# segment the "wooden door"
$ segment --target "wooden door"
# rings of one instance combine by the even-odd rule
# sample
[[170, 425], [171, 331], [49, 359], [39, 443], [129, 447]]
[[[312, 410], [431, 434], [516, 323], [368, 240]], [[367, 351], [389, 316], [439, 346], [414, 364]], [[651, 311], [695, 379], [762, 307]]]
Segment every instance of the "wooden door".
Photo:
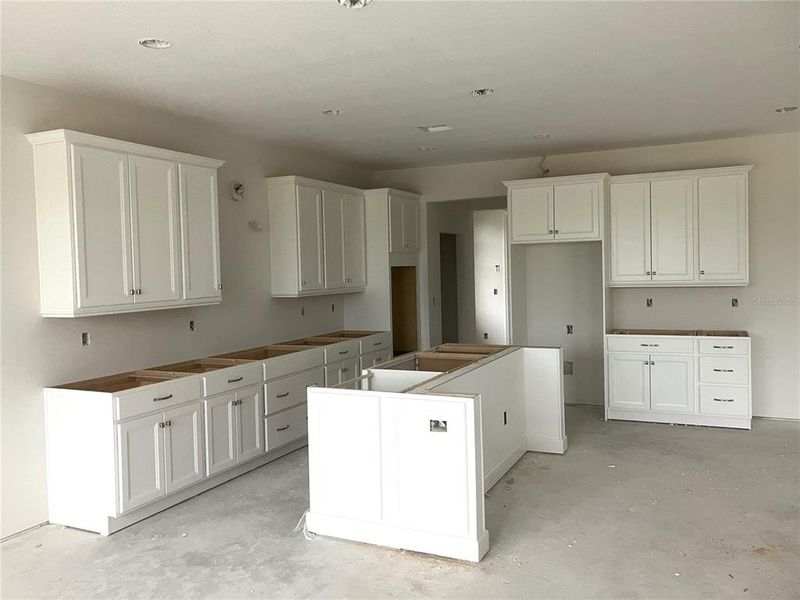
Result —
[[366, 287], [366, 237], [365, 214], [365, 201], [363, 197], [352, 195], [343, 195], [344, 249], [345, 283], [348, 288]]
[[651, 410], [656, 411], [681, 412], [694, 412], [694, 356], [664, 355], [651, 355], [650, 376]]
[[156, 414], [117, 424], [117, 432], [120, 494], [119, 505], [120, 512], [124, 513], [165, 495], [164, 458], [164, 444], [162, 432], [162, 414]]
[[611, 268], [610, 283], [621, 283], [651, 281], [650, 181], [637, 182], [612, 183], [610, 187], [610, 218]]
[[77, 280], [79, 284], [78, 303], [79, 308], [103, 308], [131, 304], [134, 300], [133, 266], [131, 252], [130, 196], [127, 154], [86, 146], [72, 145], [72, 160], [75, 210]]
[[219, 249], [219, 231], [216, 169], [192, 165], [179, 164], [179, 177], [181, 217], [182, 283], [184, 297], [188, 299], [221, 299], [222, 292], [221, 269]]
[[323, 237], [321, 197], [321, 191], [316, 188], [305, 186], [297, 186], [298, 236], [299, 263], [298, 268], [300, 292], [320, 290], [324, 289], [323, 244]]
[[417, 290], [417, 280], [416, 267], [410, 266], [391, 267], [392, 321], [392, 329], [393, 347], [396, 353], [410, 352], [418, 349]]
[[263, 385], [259, 384], [236, 392], [236, 396], [237, 452], [237, 462], [242, 462], [258, 456], [265, 452], [264, 435], [264, 405], [262, 393]]
[[649, 365], [650, 355], [641, 353], [608, 353], [608, 366], [609, 407], [618, 409], [635, 410], [650, 410], [650, 370]]
[[512, 188], [509, 193], [509, 202], [511, 229], [511, 243], [546, 241], [554, 239], [554, 225], [553, 186], [539, 186], [527, 188]]
[[600, 213], [599, 184], [593, 182], [558, 185], [554, 187], [554, 234], [556, 240], [601, 240], [600, 223]]
[[345, 270], [344, 209], [344, 199], [342, 194], [323, 189], [322, 196], [324, 259], [324, 270], [325, 288], [329, 290], [345, 288], [346, 280]]
[[130, 159], [131, 205], [131, 222], [133, 249], [134, 280], [136, 291], [134, 299], [135, 304], [160, 303], [177, 300], [181, 297], [180, 261], [179, 196], [177, 182], [177, 164], [172, 161], [132, 155]]
[[694, 198], [692, 177], [681, 179], [659, 180], [652, 181], [650, 186], [651, 202], [651, 261], [653, 281], [676, 282], [692, 281], [695, 277], [694, 252]]
[[417, 252], [419, 249], [418, 236], [418, 203], [416, 199], [408, 198], [403, 198], [402, 203], [403, 242], [403, 251], [408, 252]]
[[203, 402], [197, 402], [167, 411], [163, 414], [165, 447], [165, 469], [166, 491], [170, 493], [199, 481], [205, 477], [204, 435], [203, 418]]
[[234, 394], [230, 393], [205, 400], [204, 413], [206, 436], [206, 458], [207, 474], [212, 475], [228, 468], [236, 464], [236, 439]]
[[699, 277], [700, 281], [715, 281], [744, 282], [748, 281], [747, 193], [746, 186], [747, 176], [742, 174], [719, 176], [706, 176], [698, 178], [698, 205]]

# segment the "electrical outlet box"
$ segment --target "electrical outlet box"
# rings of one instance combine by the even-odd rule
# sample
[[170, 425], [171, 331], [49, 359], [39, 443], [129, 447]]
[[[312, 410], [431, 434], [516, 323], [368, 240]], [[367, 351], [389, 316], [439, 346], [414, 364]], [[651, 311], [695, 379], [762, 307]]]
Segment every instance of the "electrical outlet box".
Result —
[[573, 361], [564, 361], [563, 366], [563, 374], [566, 375], [573, 375]]
[[84, 332], [82, 333], [81, 334], [81, 342], [82, 346], [86, 346], [90, 345], [91, 341], [90, 334], [89, 332]]
[[648, 308], [652, 308], [653, 306], [653, 299], [651, 298], [647, 298], [646, 301], [646, 307]]

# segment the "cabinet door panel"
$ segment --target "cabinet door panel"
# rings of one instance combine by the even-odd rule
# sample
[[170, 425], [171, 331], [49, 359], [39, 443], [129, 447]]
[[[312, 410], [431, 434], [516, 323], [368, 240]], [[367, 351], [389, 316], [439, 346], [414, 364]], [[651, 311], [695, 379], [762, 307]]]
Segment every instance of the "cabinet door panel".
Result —
[[610, 189], [611, 283], [646, 281], [651, 280], [651, 226], [650, 203], [650, 182], [631, 182], [629, 183], [612, 183]]
[[403, 238], [403, 198], [395, 197], [389, 195], [389, 224], [390, 246], [390, 252], [403, 252], [404, 239]]
[[204, 478], [205, 474], [203, 412], [202, 401], [164, 412], [165, 463], [166, 492], [172, 492], [192, 484]]
[[683, 412], [694, 412], [694, 356], [651, 355], [650, 378], [651, 410], [656, 411]]
[[323, 189], [322, 196], [322, 205], [324, 233], [323, 237], [324, 243], [324, 259], [325, 289], [340, 289], [345, 287], [344, 226], [344, 218], [343, 195]]
[[150, 501], [157, 499], [165, 494], [164, 455], [161, 421], [162, 414], [144, 417], [121, 423], [117, 427], [120, 493], [120, 512], [124, 513]]
[[216, 169], [191, 165], [179, 164], [181, 220], [182, 268], [183, 296], [188, 299], [221, 299], [221, 270], [219, 250], [219, 231]]
[[344, 258], [346, 281], [346, 287], [366, 287], [366, 240], [365, 217], [365, 205], [363, 197], [346, 195], [343, 200], [344, 204]]
[[212, 475], [233, 466], [236, 462], [236, 444], [234, 394], [231, 393], [205, 400], [206, 458], [207, 474]]
[[98, 308], [132, 304], [134, 296], [128, 292], [134, 289], [131, 241], [130, 204], [127, 155], [97, 148], [72, 145], [74, 198], [77, 234], [76, 245], [77, 254], [78, 306], [82, 308]]
[[638, 353], [609, 353], [608, 361], [609, 407], [622, 409], [645, 410], [650, 410], [650, 382], [649, 355]]
[[694, 213], [693, 180], [689, 178], [670, 180], [657, 180], [651, 182], [652, 281], [690, 281], [694, 279], [695, 268], [694, 263]]
[[418, 202], [414, 199], [405, 198], [402, 202], [403, 243], [403, 251], [410, 252], [417, 252], [419, 248], [418, 239]]
[[138, 290], [133, 302], [138, 304], [170, 301], [179, 299], [181, 294], [179, 278], [180, 259], [179, 215], [176, 162], [139, 156], [130, 156], [130, 163], [132, 228], [133, 237], [134, 286]]
[[264, 440], [264, 405], [261, 392], [263, 385], [253, 386], [236, 392], [237, 408], [237, 463], [256, 457], [265, 451]]
[[725, 176], [708, 176], [698, 178], [698, 203], [699, 277], [701, 281], [748, 281], [747, 214], [746, 175], [727, 175]]
[[300, 286], [300, 292], [307, 291], [320, 290], [324, 288], [324, 280], [322, 254], [322, 228], [321, 193], [319, 189], [305, 186], [298, 186], [297, 190], [299, 270]]
[[554, 239], [553, 210], [553, 187], [546, 187], [518, 188], [512, 188], [509, 193], [509, 206], [511, 214], [512, 242], [528, 242], [550, 240]]
[[600, 218], [599, 185], [595, 183], [580, 183], [554, 186], [554, 205], [555, 239], [566, 240], [597, 240], [601, 239], [600, 230]]
[[331, 364], [325, 366], [325, 384], [327, 388], [351, 380], [360, 375], [360, 357]]

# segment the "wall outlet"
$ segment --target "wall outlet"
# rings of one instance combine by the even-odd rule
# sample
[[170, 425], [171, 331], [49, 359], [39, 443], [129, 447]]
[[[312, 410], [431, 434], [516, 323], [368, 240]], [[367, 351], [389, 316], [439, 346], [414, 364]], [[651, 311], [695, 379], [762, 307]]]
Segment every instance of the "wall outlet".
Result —
[[573, 334], [573, 325], [569, 324], [566, 325], [567, 331], [567, 335], [569, 335]]
[[566, 375], [573, 375], [573, 361], [564, 361], [563, 366], [563, 374]]
[[483, 339], [486, 340], [488, 339], [488, 333], [485, 332], [483, 335]]
[[86, 346], [90, 345], [91, 341], [89, 332], [85, 332], [81, 333], [81, 342], [82, 346]]
[[301, 316], [304, 316], [305, 315], [305, 311], [303, 306], [301, 306], [301, 311], [300, 309]]
[[739, 302], [738, 298], [732, 298], [731, 301], [731, 306], [735, 308], [739, 306]]
[[335, 305], [333, 302], [331, 305], [331, 311], [334, 312], [335, 312]]
[[646, 301], [646, 307], [648, 308], [652, 308], [653, 306], [653, 299], [651, 298], [647, 298]]
[[189, 327], [190, 331], [195, 331], [195, 322], [194, 320], [190, 320], [189, 323]]

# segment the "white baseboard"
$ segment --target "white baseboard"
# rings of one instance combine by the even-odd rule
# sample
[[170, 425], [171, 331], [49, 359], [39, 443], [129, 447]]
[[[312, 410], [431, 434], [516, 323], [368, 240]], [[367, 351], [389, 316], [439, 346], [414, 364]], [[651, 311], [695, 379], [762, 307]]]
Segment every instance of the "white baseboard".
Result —
[[526, 441], [524, 440], [506, 456], [494, 467], [487, 473], [484, 474], [484, 492], [490, 490], [516, 463], [527, 451]]
[[747, 417], [741, 417], [706, 415], [679, 413], [659, 413], [643, 411], [614, 409], [609, 408], [607, 412], [607, 418], [613, 420], [619, 420], [636, 421], [656, 423], [705, 426], [744, 429], [751, 429], [751, 419]]
[[548, 438], [528, 435], [530, 436], [526, 436], [527, 450], [529, 451], [536, 452], [562, 454], [566, 452], [568, 445], [568, 439], [566, 435], [561, 438]]
[[369, 522], [317, 513], [309, 512], [306, 516], [306, 527], [308, 531], [321, 535], [398, 549], [409, 550], [478, 563], [489, 549], [489, 533], [485, 528], [475, 539], [414, 530], [382, 523]]

